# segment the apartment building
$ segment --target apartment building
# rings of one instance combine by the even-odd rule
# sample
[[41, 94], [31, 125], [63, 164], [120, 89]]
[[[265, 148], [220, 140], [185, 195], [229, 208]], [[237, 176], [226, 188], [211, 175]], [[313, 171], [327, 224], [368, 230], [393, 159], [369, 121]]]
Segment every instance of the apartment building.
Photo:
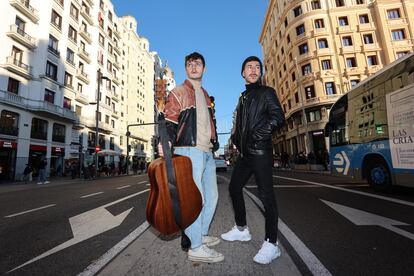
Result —
[[124, 85], [123, 96], [124, 100], [123, 104], [124, 114], [122, 128], [126, 130], [121, 136], [122, 142], [121, 146], [126, 145], [126, 137], [124, 137], [128, 125], [136, 125], [129, 128], [131, 134], [129, 138], [130, 151], [129, 155], [131, 156], [132, 160], [139, 163], [151, 161], [154, 156], [154, 148], [152, 144], [155, 131], [155, 125], [145, 125], [139, 126], [139, 124], [143, 124], [154, 123], [154, 91], [155, 63], [154, 56], [149, 49], [149, 41], [144, 37], [139, 36], [137, 32], [137, 22], [135, 18], [131, 16], [125, 16], [120, 18], [125, 31], [123, 37], [124, 44], [123, 49], [125, 61], [125, 68], [123, 78]]
[[[148, 49], [149, 43], [144, 39], [129, 41], [131, 35], [127, 25], [116, 16], [111, 0], [6, 0], [1, 3], [0, 53], [0, 179], [11, 180], [20, 178], [26, 164], [29, 163], [36, 168], [42, 158], [46, 158], [48, 162], [47, 170], [51, 176], [63, 173], [69, 161], [75, 161], [87, 165], [93, 164], [96, 146], [112, 154], [99, 156], [99, 164], [119, 163], [126, 155], [126, 146], [125, 142], [126, 124], [132, 122], [128, 119], [137, 116], [141, 122], [153, 121], [153, 63]], [[127, 53], [130, 47], [143, 49], [135, 55]], [[154, 131], [150, 132], [139, 137], [149, 141]], [[128, 97], [129, 90], [138, 93], [136, 97]], [[136, 66], [130, 70], [128, 61], [135, 61]], [[144, 144], [144, 151], [150, 156], [149, 146]], [[98, 146], [96, 142], [96, 133], [98, 133]], [[132, 76], [138, 81], [132, 82]], [[130, 111], [131, 117], [127, 117]]]
[[287, 152], [291, 155], [301, 152], [318, 154], [326, 148], [323, 130], [328, 118], [330, 107], [339, 97], [361, 81], [401, 56], [414, 51], [414, 0], [298, 0], [294, 1], [280, 0], [270, 0], [259, 40], [262, 45], [266, 71], [265, 82], [276, 89], [287, 119], [287, 127], [277, 133], [273, 140], [275, 153]]

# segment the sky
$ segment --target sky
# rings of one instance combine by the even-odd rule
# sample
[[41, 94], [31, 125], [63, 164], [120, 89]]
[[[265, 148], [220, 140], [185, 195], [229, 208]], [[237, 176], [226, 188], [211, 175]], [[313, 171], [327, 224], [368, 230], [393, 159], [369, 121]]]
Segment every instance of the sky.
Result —
[[[117, 16], [132, 15], [138, 20], [138, 35], [147, 38], [150, 44], [150, 51], [156, 51], [162, 59], [163, 63], [168, 62], [168, 66], [173, 70], [176, 83], [180, 84], [186, 79], [184, 64], [184, 57], [195, 50], [204, 56], [206, 63], [206, 71], [203, 77], [203, 86], [215, 100], [217, 127], [218, 133], [225, 133], [230, 132], [232, 125], [232, 114], [236, 106], [240, 93], [244, 91], [244, 81], [241, 75], [241, 65], [245, 58], [252, 55], [262, 58], [262, 48], [259, 42], [259, 38], [269, 0], [210, 0], [206, 1], [184, 0], [160, 0], [156, 1], [140, 0], [112, 0]], [[219, 135], [221, 153], [230, 135]]]

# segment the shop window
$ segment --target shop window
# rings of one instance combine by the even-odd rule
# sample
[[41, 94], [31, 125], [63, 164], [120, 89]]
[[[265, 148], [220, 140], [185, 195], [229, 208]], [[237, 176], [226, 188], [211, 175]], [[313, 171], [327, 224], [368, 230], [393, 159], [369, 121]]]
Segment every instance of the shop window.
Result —
[[57, 142], [65, 143], [65, 126], [60, 124], [55, 123], [53, 124], [52, 141]]
[[18, 136], [19, 113], [15, 113], [10, 111], [4, 110], [1, 112], [0, 123], [0, 133], [2, 134], [14, 136]]
[[36, 139], [47, 140], [48, 121], [37, 118], [34, 118], [32, 119], [31, 134], [31, 138]]

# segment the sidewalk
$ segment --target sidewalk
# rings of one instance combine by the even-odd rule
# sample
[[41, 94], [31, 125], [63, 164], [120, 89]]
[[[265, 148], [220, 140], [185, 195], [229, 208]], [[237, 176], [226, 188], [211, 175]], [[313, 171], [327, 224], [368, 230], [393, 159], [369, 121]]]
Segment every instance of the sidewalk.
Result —
[[[293, 262], [282, 245], [280, 245], [282, 253], [281, 257], [274, 261], [269, 265], [261, 265], [253, 262], [253, 257], [257, 252], [263, 242], [264, 234], [264, 217], [257, 207], [249, 197], [245, 196], [246, 201], [247, 219], [252, 236], [252, 240], [248, 242], [227, 242], [222, 240], [220, 244], [213, 248], [225, 255], [225, 261], [213, 264], [207, 263], [192, 262], [187, 260], [187, 254], [181, 250], [180, 243], [180, 237], [170, 241], [161, 240], [156, 232], [150, 227], [98, 273], [99, 276], [148, 275], [287, 275], [292, 276], [297, 275], [301, 275]], [[218, 177], [219, 196], [219, 200], [215, 217], [210, 230], [210, 235], [218, 236], [222, 233], [229, 230], [234, 224], [234, 218], [230, 200], [228, 194], [228, 181], [223, 177]]]

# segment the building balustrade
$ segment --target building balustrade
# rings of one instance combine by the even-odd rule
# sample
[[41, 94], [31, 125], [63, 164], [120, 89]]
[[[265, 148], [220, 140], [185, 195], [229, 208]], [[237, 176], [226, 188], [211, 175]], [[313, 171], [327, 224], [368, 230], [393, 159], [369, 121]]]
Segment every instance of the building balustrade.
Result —
[[94, 22], [91, 15], [90, 15], [89, 11], [86, 7], [82, 7], [81, 12], [81, 14], [86, 20], [90, 25], [94, 25]]
[[81, 48], [79, 48], [78, 51], [78, 55], [88, 63], [92, 62], [91, 61], [90, 56], [90, 54], [83, 49]]
[[8, 32], [7, 33], [8, 36], [19, 42], [27, 47], [32, 50], [35, 48], [36, 48], [36, 44], [37, 40], [26, 33], [25, 32], [25, 31], [14, 24], [13, 24], [11, 25], [10, 26], [10, 31]]
[[38, 23], [39, 19], [39, 12], [30, 5], [30, 1], [28, 0], [11, 0], [10, 3], [11, 5], [24, 14], [31, 20], [35, 23]]
[[32, 77], [32, 66], [30, 66], [17, 59], [13, 56], [8, 56], [6, 59], [6, 63], [4, 67], [9, 70], [22, 76], [28, 79], [31, 79]]
[[86, 31], [88, 30], [81, 29], [79, 33], [90, 45], [92, 42], [92, 38], [90, 33], [88, 32]]
[[89, 75], [82, 70], [78, 69], [77, 70], [77, 77], [82, 80], [86, 83], [89, 84], [90, 80], [89, 79]]

